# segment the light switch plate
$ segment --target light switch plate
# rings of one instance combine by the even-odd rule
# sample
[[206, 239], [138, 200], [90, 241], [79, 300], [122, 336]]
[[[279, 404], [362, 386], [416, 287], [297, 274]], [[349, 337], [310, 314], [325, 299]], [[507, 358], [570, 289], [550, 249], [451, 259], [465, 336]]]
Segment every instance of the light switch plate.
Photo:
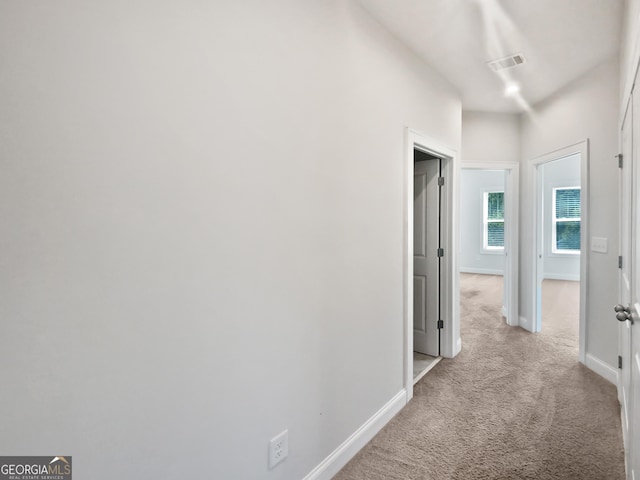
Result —
[[591, 250], [594, 252], [603, 253], [607, 253], [608, 250], [607, 245], [607, 240], [609, 239], [602, 237], [592, 237], [591, 242]]

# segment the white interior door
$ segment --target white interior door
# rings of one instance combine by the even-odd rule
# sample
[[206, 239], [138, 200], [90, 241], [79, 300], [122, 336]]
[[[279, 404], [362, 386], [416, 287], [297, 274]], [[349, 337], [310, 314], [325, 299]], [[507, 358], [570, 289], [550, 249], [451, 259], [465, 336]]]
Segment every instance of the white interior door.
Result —
[[631, 184], [631, 219], [630, 230], [632, 255], [631, 268], [631, 296], [629, 304], [629, 313], [631, 319], [624, 322], [630, 338], [630, 378], [630, 395], [631, 405], [629, 411], [630, 421], [628, 434], [629, 440], [629, 466], [628, 471], [631, 479], [640, 480], [640, 329], [640, 272], [640, 194], [639, 190], [640, 182], [640, 168], [638, 168], [638, 149], [640, 145], [640, 122], [636, 121], [640, 116], [640, 98], [636, 95], [632, 95], [633, 113], [633, 135], [632, 146], [633, 152], [628, 176], [632, 177]]
[[640, 101], [632, 94], [622, 127], [621, 138], [623, 159], [620, 171], [620, 251], [622, 259], [620, 271], [620, 304], [616, 306], [616, 316], [619, 321], [619, 348], [621, 359], [621, 368], [619, 384], [619, 394], [622, 410], [622, 424], [625, 447], [626, 472], [629, 479], [640, 479], [640, 333], [637, 326], [640, 322], [640, 230], [637, 225], [640, 220], [640, 194], [637, 189], [640, 184], [640, 170], [637, 163], [637, 150], [640, 143], [640, 124], [637, 120], [640, 116]]
[[[619, 280], [619, 302], [624, 308], [631, 304], [631, 234], [632, 178], [631, 169], [633, 164], [632, 147], [632, 109], [629, 108], [622, 124], [621, 139], [623, 160], [620, 172], [620, 217], [619, 221], [620, 229], [620, 254], [622, 258]], [[621, 369], [618, 382], [619, 398], [621, 405], [623, 435], [628, 452], [631, 405], [630, 397], [631, 389], [631, 338], [631, 322], [619, 322], [619, 353], [621, 357]]]
[[415, 163], [414, 174], [414, 243], [413, 312], [414, 334], [414, 351], [433, 356], [439, 356], [438, 318], [439, 314], [439, 260], [438, 255], [439, 241], [440, 189], [438, 182], [440, 167], [439, 160], [423, 160]]

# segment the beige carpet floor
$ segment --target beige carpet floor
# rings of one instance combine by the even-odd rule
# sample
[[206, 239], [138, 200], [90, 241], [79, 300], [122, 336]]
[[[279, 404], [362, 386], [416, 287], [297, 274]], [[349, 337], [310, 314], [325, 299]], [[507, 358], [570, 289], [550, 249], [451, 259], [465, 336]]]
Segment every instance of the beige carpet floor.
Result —
[[[577, 359], [577, 322], [574, 308], [550, 317], [543, 309], [543, 328], [540, 334], [531, 334], [518, 327], [507, 327], [500, 315], [502, 286], [500, 277], [477, 275], [463, 275], [461, 281], [461, 329], [463, 350], [455, 359], [444, 359], [414, 387], [414, 398], [384, 429], [335, 476], [336, 480], [445, 479], [541, 479], [624, 480], [623, 451], [616, 387], [579, 363]], [[567, 305], [567, 293], [558, 289], [575, 289], [575, 285], [554, 285], [546, 280], [543, 289], [543, 308], [553, 311], [552, 304]]]

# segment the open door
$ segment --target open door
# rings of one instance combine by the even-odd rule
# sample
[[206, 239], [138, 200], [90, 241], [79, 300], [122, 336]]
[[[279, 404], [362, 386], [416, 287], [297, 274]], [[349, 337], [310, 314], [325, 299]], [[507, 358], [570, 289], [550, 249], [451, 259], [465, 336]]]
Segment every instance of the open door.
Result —
[[630, 426], [629, 472], [632, 479], [640, 479], [640, 329], [640, 229], [639, 225], [640, 219], [640, 170], [638, 163], [637, 149], [640, 144], [640, 123], [634, 120], [640, 117], [640, 98], [632, 93], [633, 113], [633, 135], [632, 146], [633, 150], [631, 167], [628, 173], [632, 177], [631, 186], [631, 240], [632, 258], [631, 279], [632, 291], [625, 323], [629, 330], [631, 354], [629, 369], [631, 370], [631, 412], [632, 422]]
[[640, 170], [637, 164], [636, 148], [640, 142], [640, 122], [635, 121], [640, 111], [635, 95], [632, 95], [622, 124], [621, 137], [620, 179], [619, 183], [620, 199], [620, 257], [619, 304], [615, 306], [616, 317], [619, 321], [619, 365], [620, 371], [618, 388], [621, 405], [622, 426], [625, 448], [625, 460], [628, 479], [640, 478], [640, 334], [638, 330], [640, 306], [640, 240], [638, 225], [640, 218], [640, 211], [638, 186], [640, 182]]
[[440, 181], [441, 160], [416, 149], [414, 169], [414, 204], [413, 301], [414, 351], [431, 356], [439, 356], [440, 289], [440, 216], [441, 212]]

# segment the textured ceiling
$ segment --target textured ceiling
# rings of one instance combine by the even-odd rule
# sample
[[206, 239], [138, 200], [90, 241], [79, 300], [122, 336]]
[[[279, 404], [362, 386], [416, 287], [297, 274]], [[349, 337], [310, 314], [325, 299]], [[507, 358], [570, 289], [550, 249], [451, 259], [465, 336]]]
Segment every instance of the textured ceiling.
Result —
[[[619, 49], [623, 4], [621, 0], [358, 0], [365, 10], [450, 82], [460, 91], [464, 110], [507, 112], [519, 112], [539, 102], [617, 53]], [[527, 60], [525, 64], [496, 73], [489, 68], [488, 61], [521, 52]], [[517, 82], [521, 88], [520, 94], [506, 98], [504, 92], [507, 82]]]

